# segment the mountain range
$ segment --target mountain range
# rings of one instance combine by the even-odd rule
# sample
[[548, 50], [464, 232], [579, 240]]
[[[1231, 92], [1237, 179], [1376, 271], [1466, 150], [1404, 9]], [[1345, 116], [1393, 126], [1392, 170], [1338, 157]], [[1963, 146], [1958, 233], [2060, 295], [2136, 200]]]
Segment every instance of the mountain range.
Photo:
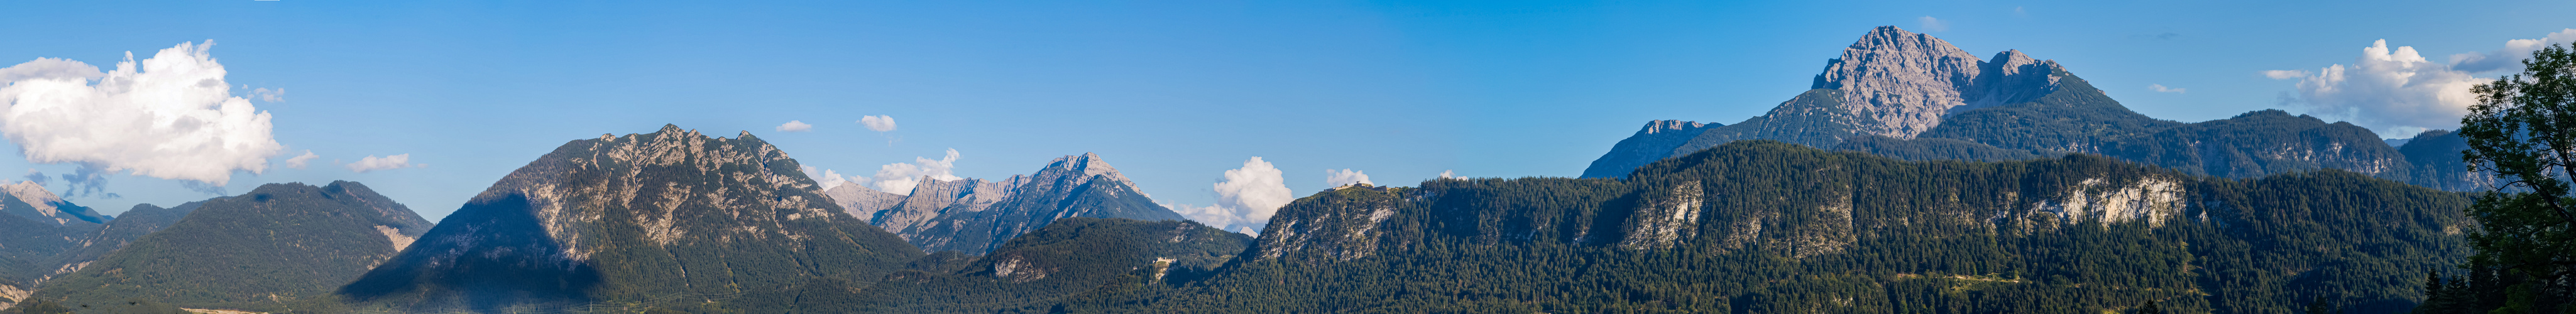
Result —
[[1192, 223], [1154, 202], [1097, 154], [1059, 157], [1033, 173], [994, 180], [925, 178], [901, 194], [846, 183], [826, 189], [785, 152], [747, 132], [726, 139], [667, 124], [655, 132], [572, 140], [509, 173], [436, 225], [355, 182], [269, 184], [247, 193], [164, 208], [145, 204], [112, 218], [63, 201], [30, 182], [11, 186], [0, 202], [0, 289], [19, 313], [229, 311], [296, 312], [986, 313], [1622, 312], [1627, 313], [1858, 313], [2133, 312], [2151, 303], [2175, 312], [2284, 313], [2322, 301], [2358, 313], [2394, 313], [2416, 304], [2423, 275], [2465, 261], [2471, 190], [2490, 185], [2456, 158], [2464, 142], [2447, 131], [2425, 132], [2394, 146], [2361, 127], [2273, 110], [2196, 123], [2156, 120], [2130, 111], [2057, 63], [2009, 51], [1980, 59], [1929, 36], [1884, 26], [1869, 32], [1812, 80], [1814, 87], [1765, 114], [1733, 125], [1658, 119], [1618, 143], [1579, 178], [1437, 178], [1412, 187], [1353, 184], [1320, 191], [1282, 206], [1257, 236]]
[[974, 179], [942, 180], [926, 177], [909, 194], [901, 195], [876, 191], [854, 184], [845, 184], [824, 192], [852, 214], [899, 236], [926, 251], [956, 251], [981, 255], [998, 247], [1014, 237], [1049, 224], [1053, 220], [1068, 217], [1122, 218], [1149, 221], [1185, 219], [1180, 215], [1156, 203], [1139, 191], [1134, 182], [1126, 178], [1096, 154], [1086, 153], [1082, 155], [1058, 157], [1033, 175], [1016, 175], [996, 181]]
[[[1941, 39], [1892, 27], [1877, 27], [1831, 60], [1809, 89], [1763, 115], [1736, 124], [1703, 128], [1684, 141], [1671, 141], [1676, 135], [1642, 131], [1617, 145], [1585, 171], [1583, 177], [1623, 177], [1646, 161], [1682, 156], [1736, 140], [1767, 139], [1837, 150], [1853, 150], [1913, 160], [2024, 160], [2073, 153], [2093, 154], [2176, 169], [2188, 174], [2243, 178], [2324, 169], [2338, 169], [2460, 192], [2478, 188], [2486, 181], [2459, 163], [2458, 139], [2437, 139], [2449, 133], [2438, 130], [2416, 135], [2431, 141], [2407, 141], [2399, 147], [2362, 127], [2273, 110], [2254, 111], [2227, 119], [2190, 123], [2161, 120], [2135, 113], [2054, 61], [2038, 60], [2012, 49], [1981, 60]], [[1660, 120], [1647, 123], [1650, 131], [1672, 122]]]

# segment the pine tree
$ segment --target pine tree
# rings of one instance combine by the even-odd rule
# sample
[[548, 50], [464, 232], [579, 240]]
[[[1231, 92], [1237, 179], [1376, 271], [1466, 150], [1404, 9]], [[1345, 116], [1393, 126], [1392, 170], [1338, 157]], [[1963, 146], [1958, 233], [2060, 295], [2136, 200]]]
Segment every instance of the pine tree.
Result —
[[[2570, 270], [2576, 270], [2576, 199], [2570, 199], [2571, 175], [2576, 175], [2576, 121], [2576, 54], [2557, 44], [2535, 51], [2523, 72], [2473, 87], [2479, 103], [2470, 108], [2471, 114], [2463, 118], [2461, 135], [2471, 148], [2463, 154], [2473, 171], [2491, 171], [2503, 180], [2498, 191], [2481, 195], [2468, 211], [2480, 222], [2480, 230], [2470, 235], [2471, 247], [2477, 251], [2474, 260], [2491, 264], [2494, 269], [2475, 269], [2483, 263], [2473, 263], [2471, 272], [2498, 271], [2507, 282], [2505, 304], [2466, 302], [2437, 306], [2464, 307], [2454, 312], [2487, 312], [2500, 306], [2508, 312], [2556, 313], [2576, 300], [2569, 286]], [[2484, 287], [2495, 283], [2480, 282], [2453, 286]], [[2493, 291], [2478, 291], [2473, 297], [2484, 299]]]

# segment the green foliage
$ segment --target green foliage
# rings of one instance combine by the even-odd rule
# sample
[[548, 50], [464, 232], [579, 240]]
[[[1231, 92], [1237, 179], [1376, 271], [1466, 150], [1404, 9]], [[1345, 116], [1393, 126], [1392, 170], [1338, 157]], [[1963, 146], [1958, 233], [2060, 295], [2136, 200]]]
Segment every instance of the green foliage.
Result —
[[35, 293], [35, 298], [61, 300], [66, 304], [112, 304], [131, 297], [195, 308], [217, 308], [277, 311], [318, 298], [327, 299], [332, 287], [352, 280], [397, 251], [392, 241], [377, 228], [389, 228], [413, 237], [430, 228], [428, 221], [355, 182], [336, 182], [320, 187], [294, 183], [264, 185], [241, 196], [208, 200], [177, 222], [143, 237], [71, 274], [54, 279]]
[[[2152, 302], [2165, 312], [2291, 312], [2320, 297], [2398, 309], [2415, 302], [2415, 274], [2444, 267], [2466, 255], [2459, 238], [2444, 233], [2467, 223], [2457, 213], [2468, 197], [2340, 171], [2305, 172], [2251, 180], [2209, 179], [2087, 155], [2019, 162], [1909, 162], [1859, 153], [1833, 153], [1780, 142], [1747, 141], [1649, 165], [1624, 180], [1559, 178], [1435, 180], [1416, 188], [1349, 188], [1322, 192], [1285, 206], [1245, 258], [1216, 277], [1161, 293], [1083, 295], [1058, 305], [1064, 312], [1379, 313], [1551, 312], [1556, 313], [1729, 313], [1825, 312], [1842, 313], [2127, 312]], [[2104, 221], [2104, 201], [2080, 212], [2065, 203], [2075, 195], [2113, 195], [2169, 183], [2182, 195], [2168, 211]], [[1696, 221], [1659, 218], [1692, 213], [1675, 208], [1696, 208]]]
[[1251, 238], [1186, 221], [1142, 221], [1112, 218], [1067, 217], [1013, 239], [988, 255], [965, 263], [953, 263], [955, 254], [927, 256], [919, 265], [937, 269], [900, 271], [872, 288], [872, 311], [889, 313], [1046, 312], [1063, 298], [1117, 298], [1159, 292], [1206, 277], [1249, 245]]
[[2469, 273], [2464, 278], [2447, 281], [2438, 276], [2426, 279], [2426, 292], [2441, 300], [2418, 310], [2425, 313], [2552, 313], [2576, 310], [2576, 255], [2576, 203], [2576, 198], [2570, 198], [2570, 175], [2576, 172], [2576, 158], [2568, 154], [2576, 149], [2576, 114], [2576, 52], [2553, 44], [2533, 53], [2523, 72], [2473, 87], [2480, 103], [2471, 107], [2459, 134], [2470, 148], [2464, 159], [2477, 170], [2496, 172], [2506, 190], [2481, 194], [2468, 212], [2480, 222], [2479, 229], [2468, 237], [2477, 253], [2465, 267]]

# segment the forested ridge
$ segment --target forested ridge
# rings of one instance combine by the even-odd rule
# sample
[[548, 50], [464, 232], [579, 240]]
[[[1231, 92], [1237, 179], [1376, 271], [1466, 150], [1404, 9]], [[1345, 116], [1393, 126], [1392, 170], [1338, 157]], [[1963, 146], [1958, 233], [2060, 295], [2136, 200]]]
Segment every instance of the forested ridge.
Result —
[[2171, 312], [2274, 313], [2298, 311], [2321, 299], [2332, 307], [2366, 313], [2400, 311], [2417, 301], [2423, 272], [2451, 268], [2467, 254], [2459, 235], [2469, 197], [2331, 169], [2243, 180], [2201, 177], [2089, 155], [2020, 162], [1910, 162], [1860, 153], [1830, 152], [1780, 142], [1744, 141], [1645, 166], [1625, 180], [1556, 178], [1435, 180], [1416, 188], [1346, 188], [1319, 193], [1286, 206], [1237, 263], [1213, 279], [1180, 287], [1142, 286], [1066, 303], [1073, 312], [1383, 312], [1707, 312], [1762, 313], [1795, 312], [1918, 313], [2129, 311], [2152, 301]]

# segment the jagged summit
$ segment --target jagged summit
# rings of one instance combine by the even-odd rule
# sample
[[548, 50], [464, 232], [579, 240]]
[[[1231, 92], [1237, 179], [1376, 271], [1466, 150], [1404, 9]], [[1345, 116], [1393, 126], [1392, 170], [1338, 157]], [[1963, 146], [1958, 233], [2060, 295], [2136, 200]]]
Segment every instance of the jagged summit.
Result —
[[804, 175], [798, 163], [780, 150], [748, 134], [727, 140], [668, 124], [656, 132], [570, 141], [501, 179], [420, 238], [413, 246], [339, 291], [352, 300], [401, 311], [490, 310], [520, 305], [577, 304], [593, 301], [648, 301], [668, 295], [724, 296], [730, 299], [676, 307], [712, 306], [748, 312], [786, 312], [768, 301], [810, 291], [841, 291], [846, 283], [871, 281], [922, 254], [917, 249], [851, 215], [822, 195], [818, 183]]
[[945, 181], [925, 180], [900, 204], [875, 212], [871, 223], [893, 232], [927, 251], [957, 251], [973, 254], [983, 254], [1013, 237], [1040, 227], [1056, 219], [1069, 217], [1123, 218], [1150, 221], [1183, 219], [1180, 215], [1154, 202], [1140, 192], [1134, 183], [1093, 152], [1056, 158], [1036, 173], [992, 181], [969, 179]]
[[1632, 136], [1615, 144], [1610, 151], [1592, 163], [1581, 177], [1625, 177], [1629, 170], [1665, 158], [1674, 149], [1710, 128], [1722, 126], [1716, 123], [1704, 123], [1676, 120], [1655, 120], [1647, 123]]
[[[2006, 50], [1984, 60], [1941, 39], [1891, 26], [1880, 26], [1867, 33], [1832, 60], [1813, 78], [1811, 88], [1761, 115], [1732, 125], [1712, 126], [1700, 131], [1677, 127], [1670, 131], [1687, 132], [1689, 139], [1667, 142], [1673, 135], [1643, 132], [1630, 138], [1641, 146], [1625, 141], [1585, 171], [1582, 177], [1622, 177], [1630, 170], [1653, 161], [1683, 155], [1737, 140], [1766, 139], [1829, 148], [1851, 138], [1873, 136], [1908, 140], [1935, 129], [1951, 114], [1973, 109], [2030, 102], [2060, 91], [2060, 81], [2074, 77], [2053, 61], [2035, 59], [2018, 50]], [[1662, 150], [1653, 154], [1621, 153], [1650, 147]]]

